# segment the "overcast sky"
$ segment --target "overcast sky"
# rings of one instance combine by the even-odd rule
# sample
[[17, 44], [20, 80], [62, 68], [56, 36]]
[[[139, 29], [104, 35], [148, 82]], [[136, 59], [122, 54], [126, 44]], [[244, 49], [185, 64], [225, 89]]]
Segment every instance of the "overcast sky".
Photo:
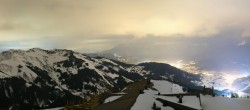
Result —
[[201, 67], [214, 69], [231, 68], [236, 68], [236, 64], [242, 68], [249, 68], [250, 56], [250, 14], [249, 10], [250, 4], [250, 0], [0, 0], [0, 50], [13, 49], [27, 49], [37, 47], [48, 49], [57, 48], [64, 48], [79, 51], [84, 53], [108, 50], [108, 52], [118, 53], [122, 55], [128, 55], [138, 57], [142, 60], [193, 60], [200, 63]]

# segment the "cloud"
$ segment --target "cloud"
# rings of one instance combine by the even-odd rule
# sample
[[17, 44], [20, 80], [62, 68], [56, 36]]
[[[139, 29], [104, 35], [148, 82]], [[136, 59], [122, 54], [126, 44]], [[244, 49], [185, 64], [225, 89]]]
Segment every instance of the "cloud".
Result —
[[241, 41], [243, 42], [238, 43], [238, 46], [243, 46], [247, 44], [247, 42], [245, 41]]
[[[140, 60], [156, 60], [160, 59], [167, 60], [182, 59], [199, 63], [201, 67], [206, 68], [220, 69], [232, 67], [233, 68], [237, 66], [226, 62], [237, 62], [240, 64], [248, 64], [250, 55], [248, 51], [250, 47], [247, 42], [250, 42], [250, 25], [249, 0], [159, 0], [155, 1], [149, 0], [78, 0], [71, 1], [67, 0], [0, 0], [0, 50], [15, 48], [27, 49], [28, 48], [39, 47], [48, 49], [55, 48], [63, 48], [75, 50], [82, 52], [94, 52], [106, 50], [124, 55], [140, 57]], [[244, 45], [245, 46], [237, 46], [237, 44]]]
[[[169, 37], [165, 37], [149, 36], [137, 39], [131, 39], [126, 42], [124, 42], [120, 45], [118, 45], [114, 48], [106, 52], [116, 53], [119, 55], [131, 57], [137, 57], [139, 61], [163, 61], [171, 63], [171, 62], [175, 62], [180, 59], [187, 62], [190, 61], [194, 61], [202, 70], [215, 71], [235, 70], [246, 71], [250, 70], [250, 68], [246, 66], [240, 66], [243, 64], [250, 65], [250, 52], [248, 51], [250, 47], [247, 43], [243, 46], [235, 45], [242, 41], [249, 42], [250, 38], [239, 37], [241, 32], [229, 30], [225, 30], [219, 34], [212, 37], [185, 37], [181, 36]], [[232, 62], [238, 62], [236, 64]]]
[[100, 51], [112, 49], [115, 46], [113, 45], [118, 45], [123, 42], [125, 42], [130, 39], [134, 39], [134, 37], [130, 35], [118, 35], [120, 36], [114, 35], [108, 35], [106, 36], [92, 36], [84, 37], [80, 36], [66, 37], [62, 38], [57, 36], [45, 36], [41, 37], [27, 38], [23, 37], [20, 39], [8, 40], [0, 41], [0, 50], [17, 49], [28, 49], [36, 47], [40, 48], [49, 49], [59, 48], [60, 49], [68, 49], [77, 51], [85, 53], [94, 52], [100, 52]]
[[[249, 0], [242, 0], [238, 1], [232, 0], [211, 0], [207, 1], [195, 0], [192, 1], [166, 0], [153, 1], [149, 0], [107, 0], [92, 1], [86, 0], [77, 0], [73, 1], [63, 0], [52, 0], [48, 1], [40, 0], [21, 0], [23, 1], [15, 0], [0, 0], [0, 8], [1, 22], [5, 22], [4, 27], [8, 29], [8, 24], [14, 23], [13, 33], [16, 30], [26, 30], [27, 32], [10, 36], [15, 39], [20, 34], [27, 36], [32, 34], [29, 38], [36, 35], [53, 36], [65, 36], [69, 37], [76, 36], [102, 35], [113, 34], [121, 35], [132, 34], [138, 37], [142, 37], [150, 34], [158, 36], [169, 36], [179, 34], [186, 36], [209, 36], [217, 34], [224, 28], [241, 26], [247, 33], [250, 29], [248, 28], [250, 15], [247, 10], [248, 9]], [[26, 27], [20, 27], [16, 24], [26, 25]]]

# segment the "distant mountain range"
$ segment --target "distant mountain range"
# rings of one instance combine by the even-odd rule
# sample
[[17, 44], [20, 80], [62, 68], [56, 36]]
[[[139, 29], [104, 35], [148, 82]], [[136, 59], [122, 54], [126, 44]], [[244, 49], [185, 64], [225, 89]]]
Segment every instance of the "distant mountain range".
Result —
[[165, 79], [173, 82], [190, 89], [191, 90], [201, 88], [201, 75], [192, 74], [181, 70], [170, 65], [162, 63], [154, 63], [154, 62], [135, 64], [128, 64], [120, 61], [123, 60], [115, 60], [111, 57], [110, 59], [96, 55], [83, 54], [69, 50], [58, 49], [50, 50], [46, 50], [38, 48], [34, 48], [26, 51], [22, 50], [10, 50], [0, 53], [0, 108], [24, 109], [41, 108], [64, 106], [67, 102], [83, 100], [83, 98], [87, 99], [91, 94], [102, 93], [106, 91], [110, 91], [114, 88], [119, 89], [123, 89], [128, 84], [132, 82], [150, 77], [156, 79]]

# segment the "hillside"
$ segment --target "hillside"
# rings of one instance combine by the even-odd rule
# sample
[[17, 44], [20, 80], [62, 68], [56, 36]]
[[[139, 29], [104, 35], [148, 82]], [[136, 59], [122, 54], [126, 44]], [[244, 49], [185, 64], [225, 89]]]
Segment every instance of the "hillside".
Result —
[[143, 79], [147, 77], [153, 77], [159, 79], [164, 79], [169, 80], [184, 86], [196, 87], [198, 82], [200, 82], [200, 76], [191, 74], [178, 69], [167, 64], [155, 63], [144, 63], [135, 65], [131, 64], [127, 64], [101, 57], [91, 57], [84, 54], [68, 50], [59, 49], [49, 50], [45, 50], [37, 48], [33, 48], [26, 51], [22, 50], [13, 50], [5, 51], [0, 54], [0, 95], [1, 99], [0, 106], [2, 108], [10, 108], [14, 109], [16, 108], [21, 109], [42, 108], [62, 106], [69, 102], [83, 100], [83, 99], [87, 100], [90, 94], [99, 94], [104, 92], [114, 90], [111, 88], [122, 89], [128, 84], [137, 80]]

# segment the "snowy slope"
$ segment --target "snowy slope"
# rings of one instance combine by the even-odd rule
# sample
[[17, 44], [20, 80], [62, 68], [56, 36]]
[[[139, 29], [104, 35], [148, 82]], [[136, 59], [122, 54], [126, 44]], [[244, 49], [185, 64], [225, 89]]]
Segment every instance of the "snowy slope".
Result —
[[[128, 71], [127, 68], [122, 66], [116, 62], [105, 58], [96, 58], [90, 57], [80, 53], [74, 52], [70, 50], [62, 50], [58, 49], [50, 50], [45, 50], [37, 48], [34, 48], [26, 51], [22, 50], [11, 50], [0, 53], [0, 91], [1, 95], [0, 108], [4, 107], [9, 108], [10, 106], [14, 106], [19, 107], [21, 103], [22, 107], [26, 106], [31, 107], [40, 107], [57, 106], [65, 104], [69, 100], [73, 99], [76, 100], [80, 100], [83, 98], [88, 98], [88, 94], [101, 93], [107, 91], [109, 87], [114, 87], [122, 89], [129, 83], [134, 81], [136, 79], [142, 79], [143, 77], [140, 73], [136, 73]], [[21, 94], [24, 97], [18, 98]], [[19, 100], [12, 101], [13, 98]]]
[[[201, 104], [200, 106], [199, 98], [195, 96], [183, 96], [183, 97], [181, 105], [183, 105], [198, 109], [209, 110], [249, 110], [250, 106], [250, 99], [248, 98], [234, 98], [222, 97], [218, 96], [214, 97], [207, 95], [200, 95], [201, 97]], [[181, 104], [179, 103], [178, 102], [178, 98], [174, 96], [162, 96], [156, 95], [159, 93], [157, 92], [169, 94], [176, 93], [176, 92], [171, 91], [171, 88], [176, 91], [179, 91], [183, 93], [182, 89], [179, 88], [183, 88], [182, 87], [178, 85], [174, 86], [171, 82], [159, 80], [151, 80], [154, 86], [152, 88], [156, 89], [157, 90], [147, 89], [149, 90], [144, 90], [144, 93], [139, 95], [135, 103], [131, 109], [132, 110], [148, 110], [152, 109], [153, 103], [155, 102], [157, 107], [159, 107], [163, 110], [174, 110], [172, 107], [168, 106], [163, 106], [161, 102], [157, 101], [156, 98], [160, 98], [171, 102]]]
[[152, 87], [159, 91], [161, 94], [178, 93], [184, 93], [182, 87], [177, 84], [175, 84], [171, 82], [163, 80], [152, 80], [151, 82], [155, 85]]
[[174, 110], [173, 108], [169, 107], [163, 107], [161, 103], [155, 100], [156, 96], [155, 98], [155, 94], [159, 93], [156, 91], [154, 91], [150, 89], [151, 90], [144, 90], [145, 93], [144, 94], [140, 94], [137, 99], [135, 103], [131, 109], [132, 110], [151, 110], [152, 107], [154, 102], [155, 102], [157, 107], [161, 107], [162, 109], [160, 110]]
[[201, 98], [202, 102], [202, 106], [204, 109], [205, 110], [249, 110], [250, 106], [250, 99], [248, 98], [232, 98], [220, 97], [216, 97], [206, 96], [200, 95], [202, 96]]
[[144, 90], [144, 93], [139, 95], [135, 103], [131, 109], [132, 110], [150, 110], [152, 107], [154, 102], [156, 103], [157, 107], [161, 107], [162, 109], [163, 110], [174, 110], [174, 109], [168, 106], [167, 107], [163, 107], [162, 105], [163, 104], [158, 101], [156, 101], [156, 97], [157, 98], [162, 96], [155, 95], [159, 92], [162, 94], [176, 93], [185, 93], [182, 91], [182, 87], [176, 84], [174, 84], [170, 82], [162, 80], [151, 80], [152, 84], [153, 82], [153, 87], [151, 87], [157, 90], [153, 90], [149, 88], [148, 90]]
[[[127, 64], [101, 57], [91, 57], [84, 54], [68, 50], [62, 49], [46, 50], [38, 48], [35, 48], [24, 51], [25, 50], [10, 50], [0, 53], [0, 108], [16, 107], [20, 109], [26, 109], [26, 107], [35, 108], [57, 107], [65, 105], [69, 101], [74, 101], [81, 100], [84, 98], [88, 99], [88, 96], [92, 94], [105, 92], [111, 90], [111, 88], [123, 89], [128, 83], [148, 77], [152, 77], [158, 79], [170, 80], [182, 86], [188, 86], [192, 87], [198, 83], [195, 82], [200, 82], [200, 76], [191, 74], [171, 66], [172, 65], [157, 63], [145, 63], [133, 65], [134, 64]], [[171, 90], [178, 93], [182, 91]]]

